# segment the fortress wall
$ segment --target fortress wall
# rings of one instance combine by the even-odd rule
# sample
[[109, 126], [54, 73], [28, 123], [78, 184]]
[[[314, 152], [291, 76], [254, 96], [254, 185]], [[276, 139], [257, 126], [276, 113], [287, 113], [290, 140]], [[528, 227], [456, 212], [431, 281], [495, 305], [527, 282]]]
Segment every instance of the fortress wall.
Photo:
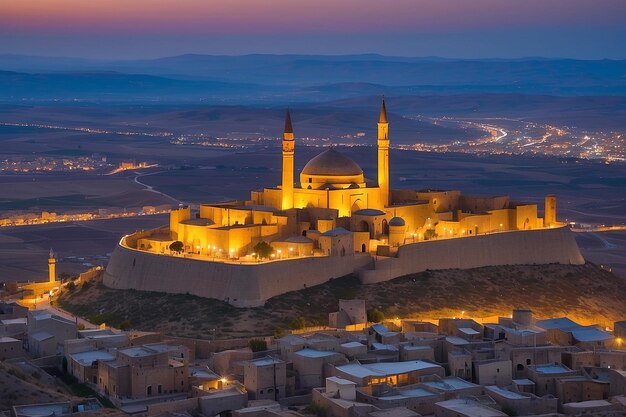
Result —
[[204, 261], [150, 253], [134, 250], [118, 245], [115, 249], [106, 269], [103, 280], [104, 284], [111, 288], [144, 290], [171, 293], [187, 293], [203, 297], [220, 299], [239, 307], [261, 306], [269, 298], [286, 292], [298, 290], [323, 283], [332, 278], [337, 278], [351, 273], [371, 261], [369, 254], [357, 254], [353, 256], [302, 258], [257, 264], [240, 264]]
[[360, 280], [366, 284], [386, 281], [397, 277], [430, 269], [466, 269], [494, 265], [539, 264], [557, 263], [568, 264], [583, 264], [584, 260], [574, 239], [572, 232], [566, 227], [560, 228], [507, 232], [453, 239], [446, 239], [415, 243], [400, 247], [396, 258], [387, 258], [377, 261], [374, 269], [363, 269], [359, 271]]

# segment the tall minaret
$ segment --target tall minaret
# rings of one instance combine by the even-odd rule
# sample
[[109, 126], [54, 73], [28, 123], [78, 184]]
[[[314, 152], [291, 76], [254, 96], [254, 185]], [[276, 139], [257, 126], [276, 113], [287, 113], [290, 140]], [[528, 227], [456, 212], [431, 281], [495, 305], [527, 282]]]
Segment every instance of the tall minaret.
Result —
[[49, 282], [52, 283], [56, 281], [56, 260], [54, 256], [54, 253], [52, 249], [50, 249], [48, 262], [49, 274]]
[[381, 203], [385, 206], [389, 206], [389, 146], [388, 123], [384, 98], [383, 96], [381, 107], [378, 124], [378, 185], [380, 189], [381, 197]]
[[286, 114], [282, 145], [282, 159], [283, 163], [282, 170], [282, 210], [293, 208], [293, 195], [294, 173], [294, 137], [290, 113], [288, 109]]

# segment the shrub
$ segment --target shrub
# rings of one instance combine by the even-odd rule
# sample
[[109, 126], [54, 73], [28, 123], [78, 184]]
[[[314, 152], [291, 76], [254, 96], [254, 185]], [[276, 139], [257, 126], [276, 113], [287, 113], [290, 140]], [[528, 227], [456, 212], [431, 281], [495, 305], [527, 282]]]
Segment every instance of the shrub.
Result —
[[385, 318], [385, 316], [383, 312], [377, 309], [371, 309], [367, 311], [367, 318], [369, 322], [379, 323], [383, 321]]
[[254, 246], [253, 249], [256, 254], [257, 257], [262, 259], [267, 258], [269, 258], [274, 251], [274, 249], [271, 245], [264, 241], [261, 241]]
[[169, 249], [173, 252], [181, 253], [183, 251], [184, 247], [184, 246], [183, 242], [179, 241], [175, 241], [170, 244]]
[[302, 317], [297, 317], [292, 320], [290, 324], [290, 328], [293, 330], [298, 330], [302, 329], [306, 326], [306, 322], [304, 318]]
[[258, 352], [267, 350], [267, 343], [265, 340], [259, 339], [251, 339], [249, 342], [249, 346], [253, 353], [254, 352]]

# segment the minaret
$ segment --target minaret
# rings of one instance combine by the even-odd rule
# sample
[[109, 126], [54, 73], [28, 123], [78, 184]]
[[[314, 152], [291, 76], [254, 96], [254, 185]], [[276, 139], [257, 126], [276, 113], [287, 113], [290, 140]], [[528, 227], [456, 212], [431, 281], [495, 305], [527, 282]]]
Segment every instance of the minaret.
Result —
[[381, 195], [381, 202], [384, 207], [389, 206], [389, 146], [388, 123], [384, 98], [383, 96], [381, 107], [378, 124], [378, 139], [377, 143], [378, 147], [378, 184]]
[[282, 159], [283, 163], [282, 170], [282, 210], [293, 208], [293, 195], [294, 173], [294, 137], [290, 113], [291, 112], [287, 111], [285, 121], [282, 145]]
[[49, 282], [52, 283], [56, 281], [56, 260], [54, 256], [54, 253], [52, 249], [50, 249], [48, 262], [49, 274]]

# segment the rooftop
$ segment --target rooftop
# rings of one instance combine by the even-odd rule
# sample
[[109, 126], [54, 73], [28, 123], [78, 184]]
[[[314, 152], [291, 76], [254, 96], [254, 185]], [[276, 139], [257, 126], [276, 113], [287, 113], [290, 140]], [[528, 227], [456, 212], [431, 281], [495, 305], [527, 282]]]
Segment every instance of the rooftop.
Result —
[[327, 357], [332, 356], [338, 354], [335, 352], [321, 351], [313, 349], [307, 348], [305, 348], [295, 353], [295, 355], [312, 358], [316, 358]]
[[341, 235], [351, 234], [351, 232], [341, 227], [337, 227], [337, 228], [332, 229], [322, 233], [322, 236], [329, 236], [333, 237]]
[[424, 385], [443, 391], [452, 391], [460, 389], [470, 388], [479, 386], [470, 382], [469, 382], [457, 377], [447, 377], [439, 380], [423, 382]]
[[562, 317], [560, 318], [555, 318], [542, 320], [538, 320], [535, 324], [539, 327], [547, 330], [552, 329], [556, 329], [565, 330], [570, 329], [573, 327], [577, 327], [580, 325], [566, 317]]
[[539, 374], [550, 374], [569, 373], [573, 371], [564, 365], [560, 364], [548, 364], [546, 365], [538, 365], [534, 366], [534, 370]]
[[105, 350], [95, 350], [93, 351], [89, 351], [77, 353], [70, 354], [70, 357], [77, 362], [84, 366], [89, 366], [95, 362], [99, 360], [106, 361], [111, 361], [115, 359], [115, 355]]
[[138, 346], [134, 347], [130, 347], [122, 349], [119, 350], [120, 353], [128, 356], [135, 357], [145, 357], [157, 354], [158, 352], [154, 350], [141, 346]]
[[462, 333], [466, 334], [467, 335], [477, 335], [481, 333], [469, 327], [459, 327], [458, 330]]
[[524, 399], [529, 398], [519, 393], [508, 390], [494, 385], [489, 385], [491, 386], [485, 386], [485, 389], [500, 395], [505, 398], [515, 400]]
[[493, 408], [484, 405], [470, 399], [453, 399], [437, 403], [436, 405], [462, 414], [469, 417], [506, 417], [507, 414]]
[[423, 361], [417, 361], [395, 362], [383, 362], [368, 364], [353, 363], [335, 367], [339, 370], [354, 377], [361, 378], [379, 376], [385, 376], [394, 375], [429, 369], [436, 370], [434, 369], [442, 368], [438, 365]]
[[336, 176], [354, 176], [363, 174], [362, 170], [357, 163], [334, 148], [330, 147], [309, 161], [304, 167], [301, 173], [305, 175]]
[[353, 215], [368, 216], [378, 216], [385, 215], [385, 212], [382, 211], [377, 209], [362, 209], [354, 212], [353, 211]]
[[249, 363], [253, 363], [257, 366], [265, 366], [284, 363], [282, 360], [268, 356], [262, 358], [256, 359], [249, 361]]
[[0, 337], [0, 343], [21, 342], [17, 339], [15, 339], [11, 337], [7, 337], [3, 336], [4, 337]]

